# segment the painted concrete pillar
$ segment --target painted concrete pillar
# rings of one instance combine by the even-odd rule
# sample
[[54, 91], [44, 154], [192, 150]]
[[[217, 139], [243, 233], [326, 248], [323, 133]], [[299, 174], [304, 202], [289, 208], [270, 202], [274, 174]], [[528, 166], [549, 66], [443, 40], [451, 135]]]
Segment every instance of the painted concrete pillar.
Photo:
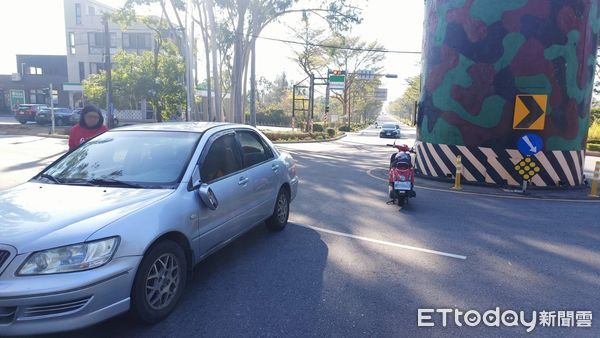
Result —
[[[418, 131], [417, 162], [418, 171], [424, 176], [445, 177], [454, 173], [454, 160], [458, 154], [462, 156], [464, 181], [517, 186], [527, 179], [535, 186], [576, 186], [582, 184], [584, 150], [586, 145], [600, 21], [599, 0], [427, 0], [422, 74], [422, 89], [418, 112]], [[535, 165], [524, 170], [522, 161], [528, 158]]]

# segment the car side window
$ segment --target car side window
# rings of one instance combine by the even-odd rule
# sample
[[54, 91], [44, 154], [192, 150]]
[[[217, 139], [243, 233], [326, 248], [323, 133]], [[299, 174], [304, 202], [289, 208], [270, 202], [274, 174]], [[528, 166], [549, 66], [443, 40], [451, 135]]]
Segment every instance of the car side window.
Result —
[[240, 158], [235, 137], [235, 134], [231, 133], [220, 137], [213, 142], [202, 163], [200, 172], [202, 182], [208, 183], [238, 171], [242, 169], [241, 159]]
[[273, 156], [272, 152], [269, 147], [265, 146], [259, 135], [253, 132], [249, 131], [239, 131], [238, 134], [242, 152], [242, 156], [243, 160], [244, 168], [247, 168], [259, 163], [266, 161], [272, 158]]

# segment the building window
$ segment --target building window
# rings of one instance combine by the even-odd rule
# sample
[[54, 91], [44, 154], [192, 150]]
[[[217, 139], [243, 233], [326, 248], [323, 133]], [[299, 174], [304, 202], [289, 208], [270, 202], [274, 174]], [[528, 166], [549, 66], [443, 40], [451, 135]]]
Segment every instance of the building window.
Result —
[[76, 54], [75, 39], [75, 33], [73, 32], [69, 32], [68, 43], [69, 41], [69, 51], [70, 55], [74, 55]]
[[[105, 49], [104, 36], [104, 32], [89, 32], [88, 35], [89, 54], [103, 54]], [[111, 47], [110, 53], [113, 54], [116, 52], [117, 43], [116, 40], [116, 33], [110, 33], [110, 49]]]
[[30, 91], [30, 103], [33, 104], [45, 104], [46, 102], [45, 95], [42, 89], [33, 89], [31, 90]]
[[91, 62], [89, 65], [90, 70], [90, 74], [97, 74], [105, 70], [105, 63], [99, 63]]
[[88, 12], [89, 16], [95, 16], [95, 7], [91, 6], [88, 7]]
[[82, 15], [81, 4], [77, 3], [76, 2], [75, 6], [76, 24], [82, 24]]
[[85, 66], [84, 62], [79, 62], [79, 72], [80, 82], [84, 80], [85, 78]]
[[40, 67], [29, 67], [29, 73], [27, 74], [34, 75], [43, 75], [42, 68]]
[[150, 50], [152, 46], [151, 45], [151, 34], [147, 33], [123, 33], [123, 49], [133, 51], [137, 51], [137, 52], [145, 50]]

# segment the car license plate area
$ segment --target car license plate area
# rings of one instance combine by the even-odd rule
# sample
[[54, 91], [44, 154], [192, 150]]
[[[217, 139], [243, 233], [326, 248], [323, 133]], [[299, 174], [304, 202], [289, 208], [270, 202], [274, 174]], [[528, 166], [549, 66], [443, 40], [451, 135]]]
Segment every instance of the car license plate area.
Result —
[[397, 181], [395, 182], [394, 183], [394, 188], [395, 190], [399, 190], [406, 191], [411, 190], [411, 182], [407, 181]]

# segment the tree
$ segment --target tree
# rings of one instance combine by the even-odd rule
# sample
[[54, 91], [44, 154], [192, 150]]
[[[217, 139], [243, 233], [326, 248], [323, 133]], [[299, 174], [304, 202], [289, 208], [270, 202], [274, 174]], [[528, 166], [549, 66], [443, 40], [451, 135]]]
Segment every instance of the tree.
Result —
[[388, 107], [389, 112], [398, 116], [402, 118], [407, 118], [412, 120], [413, 115], [415, 107], [415, 103], [419, 101], [420, 95], [420, 76], [418, 75], [405, 79], [407, 86], [405, 91], [401, 97], [391, 102]]
[[[120, 51], [114, 57], [115, 65], [113, 71], [113, 94], [116, 109], [137, 109], [139, 101], [146, 99], [150, 102], [160, 122], [178, 114], [185, 99], [185, 88], [182, 80], [185, 69], [185, 65], [174, 44], [168, 41], [163, 43], [162, 48], [159, 52], [155, 63], [154, 53], [149, 51], [139, 54]], [[105, 72], [89, 76], [83, 83], [85, 96], [91, 101], [99, 103], [104, 101], [106, 93], [105, 82]]]
[[84, 96], [87, 102], [92, 103], [102, 108], [106, 109], [106, 77], [104, 72], [101, 72], [97, 74], [92, 74], [85, 79], [82, 84], [83, 86]]
[[[231, 108], [234, 114], [234, 122], [242, 122], [243, 76], [248, 64], [251, 50], [263, 29], [269, 24], [286, 14], [308, 12], [316, 13], [327, 21], [332, 29], [339, 30], [348, 29], [351, 24], [360, 22], [359, 14], [360, 9], [351, 5], [349, 0], [332, 0], [328, 3], [324, 1], [315, 7], [310, 6], [313, 1], [305, 1], [309, 6], [305, 7], [293, 7], [301, 2], [291, 0], [216, 0], [216, 4], [225, 10], [229, 17], [227, 21], [231, 32], [234, 32], [232, 69], [231, 76]], [[251, 91], [255, 89], [255, 84], [251, 84]]]
[[323, 77], [324, 69], [325, 71], [328, 61], [325, 49], [320, 46], [326, 39], [324, 36], [325, 29], [314, 28], [309, 19], [309, 13], [305, 12], [302, 15], [302, 25], [300, 29], [292, 29], [294, 37], [304, 43], [300, 47], [295, 49], [293, 59], [304, 72], [307, 75], [317, 74], [319, 77]]
[[[352, 89], [355, 82], [359, 81], [357, 73], [362, 70], [369, 70], [375, 73], [380, 72], [382, 68], [381, 63], [384, 59], [383, 46], [376, 41], [370, 42], [363, 41], [359, 37], [347, 36], [336, 34], [326, 42], [328, 46], [326, 49], [330, 59], [330, 65], [337, 70], [342, 70], [346, 72], [346, 85], [344, 90], [340, 93], [334, 93], [333, 97], [342, 103], [343, 113], [347, 118], [347, 124], [350, 125], [352, 108], [351, 104], [352, 96], [357, 93]], [[377, 81], [376, 78], [371, 81]]]

